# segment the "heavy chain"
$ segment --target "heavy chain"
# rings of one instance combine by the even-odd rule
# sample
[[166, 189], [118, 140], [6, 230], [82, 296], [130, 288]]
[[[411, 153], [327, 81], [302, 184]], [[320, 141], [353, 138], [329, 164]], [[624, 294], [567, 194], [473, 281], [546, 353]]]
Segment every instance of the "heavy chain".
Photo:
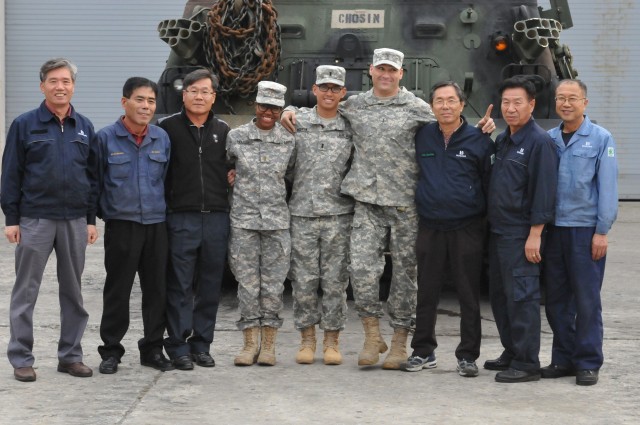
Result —
[[280, 58], [280, 29], [277, 23], [277, 13], [270, 0], [242, 0], [242, 5], [238, 10], [234, 10], [234, 0], [218, 0], [207, 14], [207, 24], [209, 35], [204, 41], [204, 47], [207, 63], [220, 79], [219, 91], [227, 98], [231, 95], [246, 97], [255, 92], [259, 81], [276, 77]]

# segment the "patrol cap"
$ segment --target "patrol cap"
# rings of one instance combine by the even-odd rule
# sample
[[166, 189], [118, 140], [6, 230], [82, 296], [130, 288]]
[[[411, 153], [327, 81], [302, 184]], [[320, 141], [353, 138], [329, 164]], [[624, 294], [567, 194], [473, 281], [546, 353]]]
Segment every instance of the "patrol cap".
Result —
[[285, 107], [285, 101], [284, 96], [286, 92], [287, 88], [281, 84], [270, 81], [262, 81], [258, 83], [258, 90], [256, 98], [256, 103], [263, 104], [267, 104], [281, 107]]
[[345, 86], [345, 80], [346, 72], [343, 67], [328, 65], [322, 65], [317, 67], [316, 72], [316, 85], [331, 83], [341, 86]]
[[374, 49], [373, 62], [373, 66], [377, 66], [383, 64], [387, 64], [392, 66], [397, 69], [401, 69], [404, 57], [404, 54], [400, 51], [388, 48]]

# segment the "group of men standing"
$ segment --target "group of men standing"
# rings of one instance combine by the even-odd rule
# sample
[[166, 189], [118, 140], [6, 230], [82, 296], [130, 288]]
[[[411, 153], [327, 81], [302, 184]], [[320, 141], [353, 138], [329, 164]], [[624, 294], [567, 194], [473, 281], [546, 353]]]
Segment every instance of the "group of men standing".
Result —
[[[212, 113], [218, 81], [208, 70], [197, 70], [184, 78], [183, 111], [151, 126], [158, 86], [145, 78], [133, 77], [124, 84], [122, 101], [124, 116], [94, 135], [92, 124], [70, 106], [77, 68], [64, 58], [45, 62], [39, 75], [45, 99], [40, 108], [17, 117], [9, 132], [3, 160], [1, 201], [6, 220], [5, 235], [16, 247], [16, 283], [11, 297], [9, 357], [17, 380], [34, 382], [32, 314], [44, 268], [53, 248], [57, 253], [62, 326], [58, 352], [58, 370], [76, 376], [91, 376], [92, 370], [82, 363], [81, 338], [88, 319], [79, 290], [86, 244], [97, 240], [96, 215], [105, 221], [105, 281], [100, 373], [115, 373], [125, 350], [121, 343], [129, 324], [129, 297], [136, 272], [143, 292], [144, 337], [139, 341], [140, 364], [164, 370], [215, 366], [211, 350], [226, 254], [239, 284], [240, 327], [245, 343], [235, 365], [275, 364], [275, 339], [281, 320], [283, 279], [289, 274], [293, 288], [295, 327], [302, 333], [297, 363], [313, 363], [316, 346], [315, 325], [324, 330], [323, 363], [341, 364], [338, 338], [346, 319], [346, 289], [350, 277], [366, 340], [357, 361], [360, 366], [375, 365], [388, 347], [381, 334], [379, 320], [384, 315], [378, 287], [388, 248], [394, 266], [387, 308], [394, 337], [382, 368], [414, 371], [436, 367], [435, 323], [440, 288], [450, 278], [459, 293], [461, 309], [461, 342], [455, 352], [460, 376], [476, 376], [481, 339], [479, 293], [488, 216], [491, 303], [504, 351], [499, 358], [485, 362], [485, 368], [499, 371], [496, 382], [519, 382], [574, 375], [579, 385], [595, 384], [603, 361], [600, 293], [607, 244], [606, 235], [617, 215], [616, 152], [611, 134], [586, 118], [586, 86], [578, 80], [561, 81], [556, 90], [556, 106], [563, 123], [548, 134], [534, 122], [535, 86], [523, 77], [505, 80], [500, 87], [501, 112], [509, 128], [493, 143], [487, 134], [495, 129], [490, 107], [476, 129], [461, 115], [466, 101], [459, 85], [450, 81], [435, 84], [426, 103], [400, 86], [404, 54], [394, 49], [376, 49], [369, 71], [374, 88], [341, 102], [346, 93], [346, 70], [336, 66], [318, 66], [313, 92], [318, 104], [313, 108], [284, 108], [285, 87], [271, 82], [259, 83], [255, 120], [233, 131]], [[546, 313], [554, 333], [552, 365], [539, 368], [541, 255], [547, 291]], [[407, 337], [415, 323], [411, 357], [406, 352]], [[285, 183], [293, 183], [287, 205]], [[324, 294], [318, 307], [318, 288]], [[227, 192], [234, 185], [231, 204]]]
[[[11, 299], [9, 357], [17, 381], [35, 381], [33, 346], [33, 311], [46, 263], [52, 250], [56, 250], [62, 326], [58, 350], [58, 371], [79, 377], [92, 377], [93, 371], [82, 362], [81, 338], [89, 317], [82, 305], [80, 278], [83, 270], [86, 246], [98, 238], [95, 222], [97, 216], [105, 221], [105, 263], [106, 276], [100, 334], [103, 344], [97, 348], [102, 358], [99, 371], [106, 374], [116, 373], [125, 349], [121, 343], [129, 327], [129, 300], [136, 273], [139, 277], [142, 294], [143, 337], [138, 342], [141, 364], [160, 370], [193, 369], [193, 362], [207, 368], [215, 364], [210, 354], [229, 231], [229, 210], [225, 142], [229, 127], [212, 115], [217, 79], [208, 71], [196, 71], [185, 78], [184, 111], [166, 119], [160, 127], [150, 124], [156, 110], [157, 84], [145, 78], [133, 76], [124, 83], [121, 104], [125, 114], [95, 134], [92, 123], [71, 106], [77, 71], [76, 66], [63, 57], [47, 61], [40, 69], [41, 89], [45, 98], [39, 108], [17, 117], [9, 131], [2, 164], [2, 207], [6, 218], [5, 237], [16, 244], [16, 280]], [[171, 361], [164, 356], [163, 348], [169, 353]]]

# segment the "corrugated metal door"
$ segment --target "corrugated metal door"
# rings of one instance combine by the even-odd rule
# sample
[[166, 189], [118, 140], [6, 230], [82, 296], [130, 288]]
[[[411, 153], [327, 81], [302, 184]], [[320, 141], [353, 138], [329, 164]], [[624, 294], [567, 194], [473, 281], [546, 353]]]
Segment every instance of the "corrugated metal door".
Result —
[[640, 26], [637, 22], [637, 17], [640, 12], [640, 2], [635, 0], [617, 1], [587, 0], [570, 0], [570, 4], [574, 27], [561, 34], [561, 41], [569, 46], [574, 57], [574, 66], [578, 69], [579, 77], [587, 84], [589, 103], [587, 112], [590, 117], [612, 132], [617, 144], [618, 158], [620, 170], [619, 187], [621, 199], [631, 199], [640, 200], [640, 145], [637, 141], [640, 128], [640, 109], [638, 105], [638, 93], [640, 93], [640, 80], [636, 71], [640, 68]]
[[62, 56], [67, 57], [77, 64], [79, 69], [73, 103], [77, 110], [90, 118], [97, 130], [116, 120], [122, 112], [120, 101], [124, 81], [130, 76], [144, 76], [157, 82], [169, 53], [169, 47], [157, 37], [156, 26], [162, 19], [181, 17], [186, 2], [179, 0], [133, 1], [121, 0], [100, 1], [94, 0], [77, 1], [69, 0], [6, 0], [6, 110], [7, 128], [16, 116], [39, 105], [43, 98], [40, 92], [38, 71], [42, 63], [52, 57]]

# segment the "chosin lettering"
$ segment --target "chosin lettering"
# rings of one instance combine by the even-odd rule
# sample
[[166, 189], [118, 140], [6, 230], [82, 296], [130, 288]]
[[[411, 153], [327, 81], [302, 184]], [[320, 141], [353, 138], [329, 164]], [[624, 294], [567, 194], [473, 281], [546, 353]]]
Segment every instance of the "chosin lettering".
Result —
[[384, 10], [332, 10], [332, 28], [384, 28]]

